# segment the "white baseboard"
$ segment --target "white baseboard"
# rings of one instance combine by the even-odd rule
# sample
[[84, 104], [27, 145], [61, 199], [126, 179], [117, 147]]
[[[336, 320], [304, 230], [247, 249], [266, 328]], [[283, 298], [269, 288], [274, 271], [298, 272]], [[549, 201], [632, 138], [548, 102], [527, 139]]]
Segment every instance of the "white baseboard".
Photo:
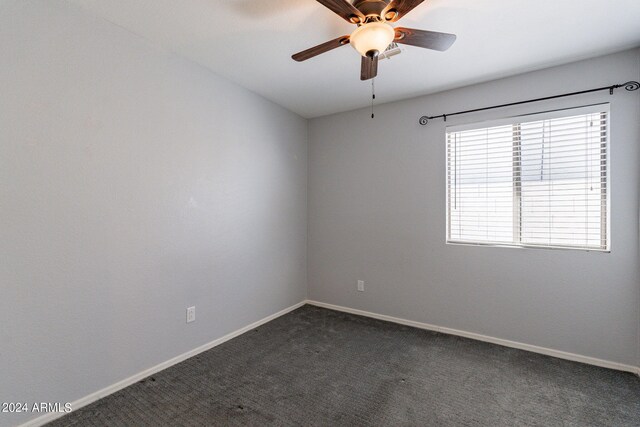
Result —
[[[394, 317], [326, 303], [310, 300], [305, 300], [210, 342], [143, 371], [77, 400], [71, 403], [73, 410], [79, 409], [154, 374], [223, 343], [307, 304], [334, 310], [377, 319], [414, 327], [463, 337], [547, 355], [560, 358], [617, 370], [632, 372], [640, 376], [640, 368], [624, 364], [527, 344], [449, 328]], [[41, 426], [65, 415], [64, 413], [48, 413], [23, 423], [20, 427], [32, 427]]]
[[559, 358], [588, 364], [617, 370], [631, 372], [640, 376], [640, 367], [633, 366], [624, 364], [566, 352], [528, 344], [507, 340], [470, 332], [394, 317], [370, 312], [336, 305], [311, 300], [307, 300], [306, 303], [315, 306], [386, 321], [432, 331], [459, 336], [513, 348], [529, 351]]
[[[306, 304], [306, 300], [296, 304], [264, 318], [244, 327], [187, 352], [138, 373], [125, 379], [79, 399], [71, 403], [71, 406], [74, 411], [92, 403], [141, 380], [151, 375], [174, 365], [221, 344], [251, 330], [292, 311]], [[19, 427], [32, 427], [41, 426], [65, 415], [65, 413], [48, 413], [28, 421]]]

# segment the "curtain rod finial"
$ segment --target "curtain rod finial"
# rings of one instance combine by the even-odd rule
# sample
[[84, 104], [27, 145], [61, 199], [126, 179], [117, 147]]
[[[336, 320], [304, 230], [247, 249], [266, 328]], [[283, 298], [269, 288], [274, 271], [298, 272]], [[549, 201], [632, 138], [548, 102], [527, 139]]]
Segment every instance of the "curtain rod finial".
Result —
[[639, 89], [640, 87], [640, 83], [636, 81], [629, 81], [624, 84], [626, 90], [629, 91], [634, 91]]

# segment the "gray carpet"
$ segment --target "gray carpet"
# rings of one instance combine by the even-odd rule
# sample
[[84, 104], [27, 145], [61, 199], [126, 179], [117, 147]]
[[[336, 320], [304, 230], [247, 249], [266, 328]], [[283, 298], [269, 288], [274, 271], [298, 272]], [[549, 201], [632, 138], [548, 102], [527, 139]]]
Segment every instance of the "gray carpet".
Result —
[[49, 426], [202, 426], [206, 425], [353, 426], [640, 426], [640, 379], [635, 375], [563, 360], [463, 338], [408, 327], [305, 305], [297, 310], [55, 421]]

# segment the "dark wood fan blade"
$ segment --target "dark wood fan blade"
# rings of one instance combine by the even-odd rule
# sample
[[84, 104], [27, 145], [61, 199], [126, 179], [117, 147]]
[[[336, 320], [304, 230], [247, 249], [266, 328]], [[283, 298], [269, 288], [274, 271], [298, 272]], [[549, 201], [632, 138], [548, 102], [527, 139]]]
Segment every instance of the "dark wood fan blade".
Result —
[[456, 41], [456, 35], [452, 34], [399, 27], [395, 29], [395, 37], [394, 41], [397, 43], [410, 45], [440, 51], [445, 51]]
[[373, 78], [377, 76], [378, 62], [378, 56], [372, 57], [364, 57], [363, 55], [361, 62], [361, 80], [368, 80]]
[[395, 22], [401, 18], [420, 4], [425, 0], [392, 0], [385, 8], [381, 14], [382, 17], [385, 17], [387, 21]]
[[317, 0], [317, 1], [337, 14], [347, 21], [355, 24], [359, 23], [364, 22], [365, 18], [364, 15], [347, 0]]
[[334, 39], [313, 47], [301, 52], [292, 55], [293, 59], [299, 62], [309, 59], [318, 55], [339, 47], [345, 45], [349, 43], [349, 35]]

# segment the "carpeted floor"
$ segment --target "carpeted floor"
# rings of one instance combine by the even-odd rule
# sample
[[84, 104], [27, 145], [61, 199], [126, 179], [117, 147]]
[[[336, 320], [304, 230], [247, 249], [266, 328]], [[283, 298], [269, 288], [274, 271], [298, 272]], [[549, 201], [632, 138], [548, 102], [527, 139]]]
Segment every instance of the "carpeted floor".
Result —
[[227, 425], [332, 426], [640, 426], [640, 379], [635, 375], [563, 360], [463, 338], [426, 331], [305, 305], [297, 310], [55, 421], [49, 426], [223, 426]]

